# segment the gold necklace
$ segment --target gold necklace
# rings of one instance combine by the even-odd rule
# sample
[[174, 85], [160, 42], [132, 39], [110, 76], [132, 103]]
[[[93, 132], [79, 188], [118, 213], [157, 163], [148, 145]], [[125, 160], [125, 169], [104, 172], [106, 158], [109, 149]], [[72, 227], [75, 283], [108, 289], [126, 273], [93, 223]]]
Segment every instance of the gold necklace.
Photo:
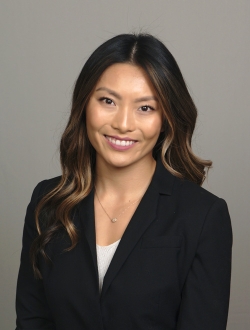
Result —
[[141, 199], [142, 198], [140, 198], [136, 200], [132, 203], [128, 202], [130, 203], [123, 211], [118, 214], [118, 216], [113, 218], [109, 216], [109, 215], [103, 206], [98, 196], [96, 189], [95, 190], [96, 196], [99, 203], [105, 213], [111, 221], [113, 223], [117, 222], [118, 218], [131, 206], [135, 204], [135, 203]]

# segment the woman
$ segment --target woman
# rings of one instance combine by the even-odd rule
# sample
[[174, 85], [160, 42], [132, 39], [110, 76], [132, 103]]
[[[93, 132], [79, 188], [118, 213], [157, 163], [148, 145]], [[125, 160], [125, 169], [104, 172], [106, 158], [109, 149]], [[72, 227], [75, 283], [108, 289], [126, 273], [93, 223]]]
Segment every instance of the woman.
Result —
[[159, 329], [172, 330], [222, 330], [226, 328], [229, 299], [232, 237], [230, 219], [225, 201], [200, 188], [211, 162], [196, 157], [191, 148], [191, 140], [195, 125], [197, 112], [176, 62], [171, 54], [160, 41], [149, 35], [124, 34], [112, 38], [97, 48], [87, 61], [76, 82], [73, 97], [71, 114], [60, 144], [62, 176], [39, 183], [33, 193], [26, 215], [23, 237], [23, 245], [17, 289], [17, 329], [98, 330]]

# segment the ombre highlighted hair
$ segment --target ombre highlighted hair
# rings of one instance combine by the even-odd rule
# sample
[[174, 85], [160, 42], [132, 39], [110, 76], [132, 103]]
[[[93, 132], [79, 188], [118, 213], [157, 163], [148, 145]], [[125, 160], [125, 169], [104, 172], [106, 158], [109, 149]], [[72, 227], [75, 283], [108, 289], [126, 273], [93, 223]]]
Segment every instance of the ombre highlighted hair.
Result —
[[163, 113], [164, 129], [161, 133], [153, 151], [153, 155], [159, 154], [166, 169], [175, 176], [192, 181], [199, 185], [203, 183], [207, 171], [212, 164], [210, 160], [203, 160], [194, 154], [191, 147], [191, 142], [197, 116], [197, 110], [187, 88], [180, 70], [173, 56], [161, 41], [149, 34], [122, 34], [112, 38], [105, 42], [94, 51], [85, 64], [75, 84], [72, 101], [71, 113], [60, 143], [60, 155], [62, 175], [59, 183], [41, 199], [36, 208], [35, 214], [38, 235], [31, 246], [31, 258], [35, 275], [38, 279], [42, 277], [38, 267], [37, 260], [38, 254], [48, 258], [45, 250], [46, 246], [57, 232], [63, 228], [71, 239], [71, 245], [68, 250], [74, 249], [78, 241], [78, 235], [71, 216], [75, 206], [89, 194], [93, 187], [95, 174], [95, 151], [89, 141], [86, 130], [86, 107], [90, 97], [98, 81], [105, 70], [112, 65], [118, 63], [129, 63], [140, 67], [145, 71], [153, 85]]

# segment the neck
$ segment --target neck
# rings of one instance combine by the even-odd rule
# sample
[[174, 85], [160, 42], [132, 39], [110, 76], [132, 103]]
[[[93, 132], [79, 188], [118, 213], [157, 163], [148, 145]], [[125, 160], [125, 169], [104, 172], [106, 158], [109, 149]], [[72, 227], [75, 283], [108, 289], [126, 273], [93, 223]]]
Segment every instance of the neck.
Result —
[[96, 180], [95, 185], [99, 195], [105, 195], [107, 194], [111, 197], [117, 198], [121, 200], [133, 200], [143, 195], [151, 181], [153, 175], [155, 170], [156, 162], [152, 156], [152, 159], [125, 167], [114, 167], [102, 162], [97, 161], [96, 166]]

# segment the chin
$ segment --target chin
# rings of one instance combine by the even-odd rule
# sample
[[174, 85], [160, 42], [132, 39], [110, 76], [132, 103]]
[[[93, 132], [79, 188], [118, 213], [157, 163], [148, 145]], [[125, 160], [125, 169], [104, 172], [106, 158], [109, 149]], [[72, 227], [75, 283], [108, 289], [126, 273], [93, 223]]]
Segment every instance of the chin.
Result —
[[112, 161], [107, 163], [113, 167], [118, 168], [124, 168], [134, 164], [134, 162], [122, 161], [115, 161], [117, 162]]

